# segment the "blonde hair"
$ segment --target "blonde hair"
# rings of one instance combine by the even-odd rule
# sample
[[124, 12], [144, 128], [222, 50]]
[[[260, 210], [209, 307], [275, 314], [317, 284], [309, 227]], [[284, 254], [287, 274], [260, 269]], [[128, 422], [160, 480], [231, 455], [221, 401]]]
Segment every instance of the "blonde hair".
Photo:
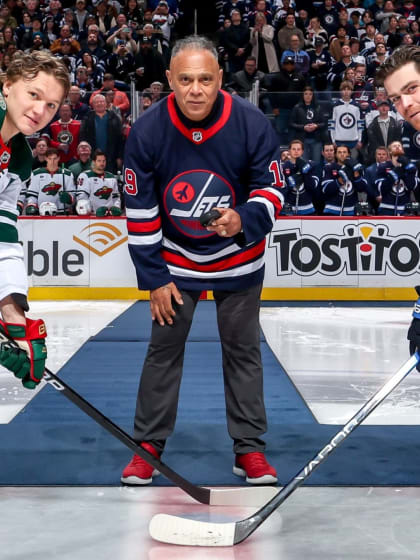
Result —
[[0, 84], [2, 84], [7, 80], [13, 83], [20, 79], [27, 80], [33, 80], [41, 71], [54, 77], [59, 82], [63, 89], [63, 100], [67, 97], [70, 86], [70, 80], [68, 70], [64, 63], [59, 59], [55, 57], [48, 51], [34, 51], [30, 53], [25, 53], [21, 51], [17, 51], [13, 56], [6, 72], [0, 74]]

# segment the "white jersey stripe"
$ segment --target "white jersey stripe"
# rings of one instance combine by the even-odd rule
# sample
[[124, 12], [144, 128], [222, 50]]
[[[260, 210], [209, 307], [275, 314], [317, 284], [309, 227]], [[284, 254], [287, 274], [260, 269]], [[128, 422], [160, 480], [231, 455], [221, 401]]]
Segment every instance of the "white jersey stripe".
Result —
[[227, 278], [246, 275], [246, 274], [250, 274], [262, 268], [264, 264], [264, 257], [261, 258], [251, 263], [226, 270], [211, 272], [202, 272], [184, 268], [177, 267], [171, 264], [167, 263], [169, 271], [176, 276], [180, 276], [200, 279], [201, 278], [210, 280], [216, 278]]
[[157, 204], [155, 207], [148, 209], [138, 209], [126, 208], [126, 214], [127, 218], [138, 219], [151, 219], [155, 217], [159, 214], [159, 207]]

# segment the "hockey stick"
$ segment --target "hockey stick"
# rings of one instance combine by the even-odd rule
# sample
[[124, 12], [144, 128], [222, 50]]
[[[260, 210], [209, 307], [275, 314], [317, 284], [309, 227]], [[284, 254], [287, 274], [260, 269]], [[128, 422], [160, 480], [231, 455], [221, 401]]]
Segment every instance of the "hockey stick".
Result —
[[[112, 435], [122, 442], [128, 448], [160, 472], [178, 487], [197, 501], [207, 505], [254, 506], [259, 507], [276, 494], [278, 489], [270, 486], [255, 488], [233, 488], [211, 489], [194, 485], [174, 471], [159, 459], [155, 457], [139, 445], [124, 431], [69, 386], [60, 378], [45, 367], [43, 379], [89, 416]], [[0, 342], [10, 343], [17, 347], [16, 342], [4, 333], [0, 333]]]
[[236, 522], [222, 523], [214, 523], [197, 521], [175, 516], [163, 514], [154, 515], [149, 526], [150, 535], [155, 539], [167, 543], [191, 546], [230, 546], [235, 545], [243, 541], [250, 535], [276, 510], [349, 435], [352, 431], [364, 421], [368, 416], [410, 372], [420, 360], [420, 355], [416, 351], [392, 377], [347, 423], [329, 442], [322, 450], [318, 452], [288, 484], [260, 509], [250, 517]]

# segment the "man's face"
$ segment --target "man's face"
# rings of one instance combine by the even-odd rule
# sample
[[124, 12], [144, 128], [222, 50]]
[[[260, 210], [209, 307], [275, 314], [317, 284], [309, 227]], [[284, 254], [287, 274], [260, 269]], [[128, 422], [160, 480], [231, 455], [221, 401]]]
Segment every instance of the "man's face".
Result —
[[72, 115], [70, 106], [66, 104], [63, 104], [60, 108], [59, 112], [60, 118], [62, 121], [67, 122], [71, 120]]
[[335, 157], [335, 153], [334, 146], [331, 144], [327, 145], [325, 145], [322, 153], [324, 157], [324, 158], [327, 162], [331, 162], [334, 161]]
[[362, 66], [364, 67], [356, 67], [355, 72], [355, 77], [357, 81], [362, 81], [365, 79], [366, 67]]
[[11, 133], [21, 132], [25, 135], [31, 135], [35, 132], [45, 127], [51, 120], [57, 111], [63, 98], [64, 92], [63, 87], [53, 76], [41, 71], [31, 80], [25, 80], [21, 78], [13, 82], [6, 80], [3, 85], [3, 94], [6, 98], [7, 108], [7, 113], [3, 122], [2, 135], [5, 125]]
[[293, 35], [292, 35], [290, 39], [290, 45], [292, 50], [298, 50], [299, 48], [299, 44], [300, 42], [298, 37]]
[[233, 25], [237, 25], [240, 24], [241, 20], [241, 16], [240, 12], [236, 11], [233, 11], [231, 15], [231, 20]]
[[289, 151], [291, 158], [296, 159], [301, 157], [303, 153], [303, 149], [300, 143], [294, 143], [290, 145]]
[[100, 95], [96, 95], [92, 103], [93, 108], [95, 112], [100, 114], [105, 112], [106, 110], [106, 101], [104, 97]]
[[106, 169], [106, 157], [103, 155], [98, 155], [95, 160], [94, 162], [95, 168], [96, 171], [101, 173], [102, 172]]
[[337, 161], [341, 164], [345, 162], [345, 161], [349, 156], [349, 151], [347, 147], [345, 146], [340, 146], [338, 147], [337, 148], [336, 155]]
[[378, 149], [376, 152], [376, 162], [379, 163], [383, 163], [387, 161], [388, 159], [388, 154], [387, 150], [382, 149]]
[[396, 108], [402, 117], [418, 131], [420, 131], [420, 73], [416, 67], [414, 61], [406, 64], [391, 74], [385, 79], [384, 84], [389, 98]]
[[389, 150], [391, 156], [397, 157], [401, 155], [404, 155], [404, 150], [402, 145], [401, 142], [397, 141], [390, 143]]
[[38, 155], [45, 155], [46, 152], [48, 147], [47, 144], [44, 140], [40, 140], [36, 145], [36, 151]]
[[120, 27], [125, 26], [126, 22], [127, 22], [126, 17], [124, 14], [119, 14], [117, 17], [117, 25]]
[[59, 161], [59, 155], [55, 154], [51, 154], [46, 157], [47, 165], [48, 169], [51, 171], [57, 170], [58, 169]]
[[384, 119], [388, 117], [389, 107], [389, 106], [385, 104], [381, 104], [378, 109], [379, 113], [379, 116]]
[[199, 121], [205, 118], [210, 112], [216, 100], [218, 92], [221, 87], [222, 79], [222, 70], [219, 69], [218, 62], [210, 52], [206, 50], [197, 50], [192, 48], [181, 51], [171, 60], [170, 67], [166, 74], [171, 88], [174, 92], [179, 107], [185, 116], [194, 121]]
[[91, 154], [91, 146], [86, 143], [81, 143], [78, 147], [78, 154], [80, 159], [84, 162], [88, 160]]
[[294, 27], [295, 25], [295, 19], [294, 15], [290, 14], [286, 17], [286, 25], [289, 27]]
[[359, 43], [357, 42], [353, 42], [351, 45], [351, 50], [352, 54], [357, 54], [359, 51]]
[[251, 60], [249, 60], [245, 62], [244, 67], [245, 71], [249, 74], [253, 74], [255, 72], [256, 68], [256, 62]]
[[341, 49], [341, 53], [343, 57], [347, 57], [351, 56], [351, 51], [350, 46], [346, 45], [343, 45]]
[[382, 55], [386, 53], [386, 48], [384, 44], [380, 43], [376, 45], [376, 52], [378, 55]]

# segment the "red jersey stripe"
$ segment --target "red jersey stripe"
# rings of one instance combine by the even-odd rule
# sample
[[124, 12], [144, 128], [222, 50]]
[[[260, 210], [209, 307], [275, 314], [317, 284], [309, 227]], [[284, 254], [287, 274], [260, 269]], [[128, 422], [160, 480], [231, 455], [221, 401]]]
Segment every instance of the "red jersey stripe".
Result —
[[180, 255], [176, 255], [166, 250], [161, 250], [161, 255], [167, 263], [184, 268], [202, 272], [212, 272], [224, 270], [242, 265], [263, 254], [265, 249], [265, 239], [250, 249], [239, 254], [222, 260], [216, 263], [201, 265], [187, 258]]
[[161, 226], [161, 218], [159, 217], [154, 220], [146, 222], [133, 222], [128, 219], [127, 222], [127, 229], [129, 233], [143, 233], [160, 230]]

